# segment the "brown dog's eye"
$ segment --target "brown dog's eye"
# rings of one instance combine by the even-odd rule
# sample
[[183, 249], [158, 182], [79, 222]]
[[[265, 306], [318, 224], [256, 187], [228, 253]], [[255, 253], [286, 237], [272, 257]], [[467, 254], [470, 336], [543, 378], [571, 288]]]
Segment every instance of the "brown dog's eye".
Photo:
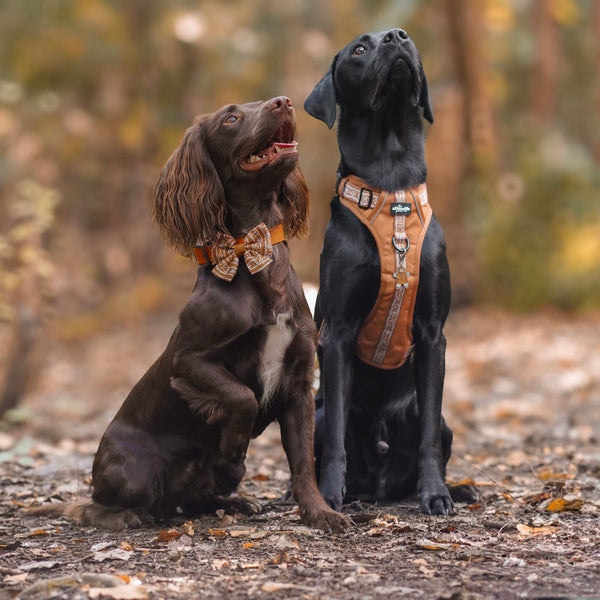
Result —
[[234, 115], [228, 115], [225, 119], [225, 121], [224, 122], [228, 124], [235, 123], [238, 119], [238, 117]]
[[365, 46], [363, 45], [357, 45], [354, 49], [353, 51], [353, 55], [361, 55], [367, 52], [367, 50]]

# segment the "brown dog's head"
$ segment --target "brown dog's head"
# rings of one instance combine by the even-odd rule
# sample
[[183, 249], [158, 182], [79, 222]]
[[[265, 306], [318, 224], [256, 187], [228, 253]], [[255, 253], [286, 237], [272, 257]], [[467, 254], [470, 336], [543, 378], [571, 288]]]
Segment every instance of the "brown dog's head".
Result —
[[254, 211], [252, 204], [275, 198], [275, 203], [282, 213], [288, 235], [306, 235], [308, 227], [308, 188], [297, 165], [298, 155], [295, 137], [295, 114], [291, 101], [285, 97], [277, 97], [268, 101], [225, 106], [213, 113], [197, 117], [194, 123], [186, 132], [181, 143], [164, 166], [155, 189], [154, 218], [161, 228], [167, 241], [181, 253], [188, 257], [198, 241], [210, 241], [218, 230], [229, 233], [227, 225], [228, 204]]
[[334, 58], [330, 69], [315, 87], [305, 102], [304, 108], [311, 115], [323, 121], [331, 128], [335, 122], [337, 104], [341, 105], [342, 109], [352, 113], [373, 112], [377, 111], [385, 105], [401, 110], [410, 107], [422, 109], [424, 118], [433, 124], [433, 113], [429, 97], [427, 82], [419, 54], [414, 43], [403, 29], [397, 28], [376, 33], [366, 33], [359, 36], [339, 52]]

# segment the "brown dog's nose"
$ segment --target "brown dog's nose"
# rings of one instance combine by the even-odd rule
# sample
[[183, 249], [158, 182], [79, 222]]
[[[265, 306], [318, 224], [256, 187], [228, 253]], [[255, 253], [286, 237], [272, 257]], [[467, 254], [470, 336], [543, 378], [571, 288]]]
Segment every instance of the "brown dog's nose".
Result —
[[396, 28], [391, 30], [385, 35], [383, 39], [383, 43], [387, 43], [395, 41], [402, 43], [408, 39], [408, 35], [405, 30], [400, 28]]
[[279, 96], [268, 101], [267, 108], [273, 110], [278, 110], [284, 107], [290, 108], [293, 106], [292, 102], [288, 97], [284, 96]]

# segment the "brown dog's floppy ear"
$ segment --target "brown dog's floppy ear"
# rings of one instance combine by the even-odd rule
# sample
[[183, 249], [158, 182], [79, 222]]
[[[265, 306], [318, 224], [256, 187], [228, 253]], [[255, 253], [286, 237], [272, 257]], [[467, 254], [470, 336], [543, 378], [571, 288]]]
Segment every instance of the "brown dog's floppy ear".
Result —
[[309, 193], [307, 184], [302, 173], [298, 167], [295, 167], [293, 171], [287, 176], [283, 183], [279, 197], [279, 204], [284, 216], [284, 227], [287, 235], [290, 237], [296, 236], [302, 239], [308, 238], [309, 228]]
[[158, 223], [167, 242], [183, 255], [190, 256], [199, 238], [203, 241], [211, 238], [217, 230], [224, 230], [225, 204], [224, 189], [204, 143], [204, 132], [202, 116], [186, 132], [179, 146], [173, 153], [163, 168], [156, 186], [153, 218]]
[[429, 95], [427, 81], [422, 65], [420, 65], [420, 85], [419, 104], [423, 109], [423, 117], [427, 120], [433, 125], [433, 111]]
[[335, 87], [333, 76], [337, 59], [336, 55], [329, 70], [315, 86], [304, 104], [304, 108], [307, 113], [316, 118], [325, 122], [331, 130], [335, 122], [336, 118], [337, 105]]

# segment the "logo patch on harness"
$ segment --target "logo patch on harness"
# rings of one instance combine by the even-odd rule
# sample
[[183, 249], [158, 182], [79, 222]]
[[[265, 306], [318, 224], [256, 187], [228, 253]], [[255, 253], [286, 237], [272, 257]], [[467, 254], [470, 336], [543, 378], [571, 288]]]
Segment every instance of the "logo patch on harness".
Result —
[[391, 202], [391, 216], [407, 216], [411, 214], [411, 203], [401, 202]]

